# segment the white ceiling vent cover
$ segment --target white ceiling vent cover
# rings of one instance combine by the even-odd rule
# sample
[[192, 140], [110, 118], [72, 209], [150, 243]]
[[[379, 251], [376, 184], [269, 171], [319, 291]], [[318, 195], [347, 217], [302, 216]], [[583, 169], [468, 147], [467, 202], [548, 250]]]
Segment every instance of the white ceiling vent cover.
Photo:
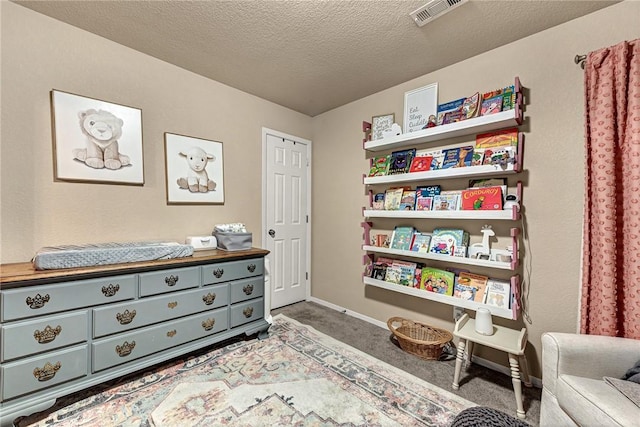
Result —
[[467, 0], [433, 0], [409, 14], [416, 24], [421, 27], [461, 5], [469, 1]]

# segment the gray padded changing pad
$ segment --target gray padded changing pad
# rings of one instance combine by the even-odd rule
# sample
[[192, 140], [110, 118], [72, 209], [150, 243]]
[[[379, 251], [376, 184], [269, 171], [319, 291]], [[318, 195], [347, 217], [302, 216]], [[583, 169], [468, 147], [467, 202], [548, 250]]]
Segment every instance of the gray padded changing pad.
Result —
[[35, 269], [39, 270], [71, 268], [146, 261], [152, 260], [167, 259], [191, 256], [193, 252], [193, 246], [171, 242], [130, 242], [128, 243], [109, 243], [44, 247], [39, 250], [33, 259]]

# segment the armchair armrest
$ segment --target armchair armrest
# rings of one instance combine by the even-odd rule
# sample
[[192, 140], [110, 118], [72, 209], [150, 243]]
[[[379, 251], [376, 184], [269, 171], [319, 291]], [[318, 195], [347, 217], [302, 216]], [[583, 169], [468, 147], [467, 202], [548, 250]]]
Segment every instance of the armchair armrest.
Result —
[[640, 340], [605, 336], [547, 332], [542, 335], [543, 385], [551, 394], [556, 395], [556, 380], [561, 375], [571, 375], [602, 380], [603, 375], [619, 378], [640, 359]]

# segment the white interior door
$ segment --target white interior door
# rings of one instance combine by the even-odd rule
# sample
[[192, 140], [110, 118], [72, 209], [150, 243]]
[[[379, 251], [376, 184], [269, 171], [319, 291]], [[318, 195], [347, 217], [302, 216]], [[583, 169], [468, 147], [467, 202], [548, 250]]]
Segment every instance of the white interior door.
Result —
[[270, 304], [273, 309], [307, 299], [309, 286], [309, 245], [310, 225], [309, 220], [310, 192], [310, 141], [264, 129], [263, 134], [264, 144], [265, 172], [263, 190], [263, 206], [264, 214], [263, 247], [270, 251], [269, 257]]

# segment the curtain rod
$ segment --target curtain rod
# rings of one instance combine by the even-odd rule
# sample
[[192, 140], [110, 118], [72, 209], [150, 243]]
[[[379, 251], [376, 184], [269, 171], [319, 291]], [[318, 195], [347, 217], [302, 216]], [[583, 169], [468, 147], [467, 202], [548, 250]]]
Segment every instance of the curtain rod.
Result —
[[583, 70], [585, 67], [586, 55], [576, 55], [574, 58], [575, 65], [576, 64], [578, 64]]

